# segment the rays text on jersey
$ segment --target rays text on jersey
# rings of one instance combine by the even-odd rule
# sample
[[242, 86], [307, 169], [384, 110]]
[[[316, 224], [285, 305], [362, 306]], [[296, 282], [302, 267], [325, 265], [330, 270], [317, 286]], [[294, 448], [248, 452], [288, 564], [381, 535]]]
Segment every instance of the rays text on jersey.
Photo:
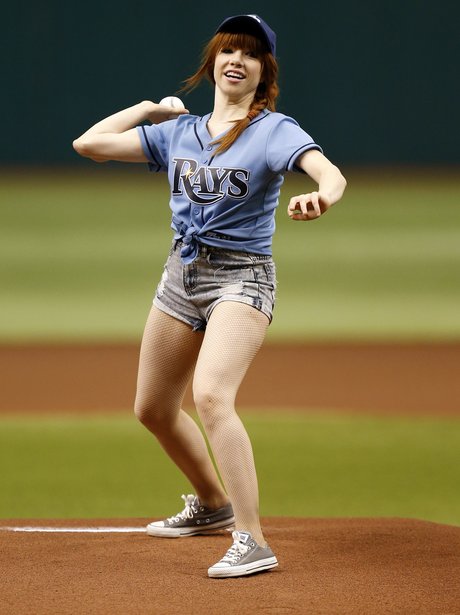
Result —
[[173, 196], [179, 196], [185, 193], [190, 201], [200, 205], [207, 205], [215, 203], [227, 196], [238, 199], [242, 199], [248, 194], [250, 171], [242, 168], [200, 166], [196, 160], [188, 158], [173, 158], [174, 169]]

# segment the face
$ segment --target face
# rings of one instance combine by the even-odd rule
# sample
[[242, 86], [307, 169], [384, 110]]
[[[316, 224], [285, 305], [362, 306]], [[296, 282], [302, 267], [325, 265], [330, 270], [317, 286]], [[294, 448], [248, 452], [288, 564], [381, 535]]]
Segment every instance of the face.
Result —
[[261, 80], [262, 64], [260, 59], [251, 51], [228, 46], [222, 48], [216, 56], [214, 66], [214, 79], [216, 84], [223, 92], [231, 97], [243, 97], [249, 94], [254, 94]]

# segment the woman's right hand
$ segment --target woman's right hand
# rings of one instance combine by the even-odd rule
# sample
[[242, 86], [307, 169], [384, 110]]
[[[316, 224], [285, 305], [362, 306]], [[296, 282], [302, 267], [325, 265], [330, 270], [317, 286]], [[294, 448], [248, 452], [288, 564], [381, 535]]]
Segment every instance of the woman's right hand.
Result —
[[150, 106], [146, 119], [153, 124], [158, 124], [171, 119], [175, 119], [179, 116], [185, 114], [189, 114], [189, 111], [186, 109], [180, 109], [176, 107], [172, 107], [151, 102], [152, 101], [144, 101], [146, 105]]

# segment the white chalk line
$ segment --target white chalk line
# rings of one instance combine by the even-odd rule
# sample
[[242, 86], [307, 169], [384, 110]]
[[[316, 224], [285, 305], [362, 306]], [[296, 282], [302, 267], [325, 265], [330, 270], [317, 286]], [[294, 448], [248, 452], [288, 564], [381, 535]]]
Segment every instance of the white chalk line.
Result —
[[44, 527], [36, 526], [12, 526], [10, 527], [0, 527], [0, 531], [15, 532], [46, 533], [146, 533], [146, 527], [50, 527], [42, 526]]

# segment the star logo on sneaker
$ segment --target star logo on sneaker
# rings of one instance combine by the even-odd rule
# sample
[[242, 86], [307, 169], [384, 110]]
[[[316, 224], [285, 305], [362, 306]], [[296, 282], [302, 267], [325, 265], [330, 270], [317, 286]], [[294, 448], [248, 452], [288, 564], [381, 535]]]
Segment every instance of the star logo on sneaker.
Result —
[[243, 532], [238, 532], [238, 540], [244, 544], [246, 544], [251, 537], [249, 533]]

